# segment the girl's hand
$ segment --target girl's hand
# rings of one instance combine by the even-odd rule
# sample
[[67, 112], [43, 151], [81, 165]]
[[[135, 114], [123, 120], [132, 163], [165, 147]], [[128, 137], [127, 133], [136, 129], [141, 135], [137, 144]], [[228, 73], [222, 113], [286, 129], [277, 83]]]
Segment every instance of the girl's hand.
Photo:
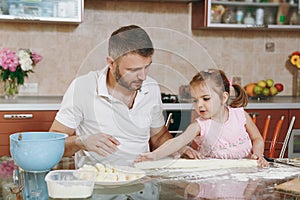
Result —
[[187, 146], [184, 152], [183, 151], [183, 156], [190, 159], [200, 159], [202, 158], [199, 153], [199, 152], [188, 146]]
[[253, 159], [257, 160], [259, 168], [260, 167], [269, 167], [269, 163], [265, 160], [263, 156], [257, 156], [256, 154], [252, 154], [251, 157], [251, 159]]
[[134, 163], [146, 161], [151, 161], [156, 160], [156, 156], [155, 153], [151, 152], [147, 153], [145, 153], [138, 155], [134, 161]]

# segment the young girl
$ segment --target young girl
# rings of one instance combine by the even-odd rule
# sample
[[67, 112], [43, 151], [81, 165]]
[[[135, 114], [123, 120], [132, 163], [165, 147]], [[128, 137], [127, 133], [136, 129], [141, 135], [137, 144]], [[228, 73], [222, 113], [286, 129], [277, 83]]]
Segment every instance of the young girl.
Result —
[[[247, 105], [248, 101], [247, 95], [244, 89], [238, 84], [231, 84], [222, 70], [210, 69], [197, 73], [190, 82], [191, 91], [194, 107], [199, 116], [194, 123], [190, 124], [182, 134], [166, 142], [159, 148], [152, 152], [142, 154], [137, 157], [135, 162], [160, 159], [178, 151], [192, 141], [197, 145], [197, 153], [193, 152], [189, 147], [189, 150], [193, 158], [201, 158], [208, 157], [212, 158], [229, 159], [251, 158], [258, 160], [258, 166], [264, 167], [268, 166], [268, 162], [263, 158], [264, 146], [264, 141], [258, 129], [247, 112], [242, 108]], [[235, 98], [229, 102], [230, 92], [230, 85], [235, 89]]]

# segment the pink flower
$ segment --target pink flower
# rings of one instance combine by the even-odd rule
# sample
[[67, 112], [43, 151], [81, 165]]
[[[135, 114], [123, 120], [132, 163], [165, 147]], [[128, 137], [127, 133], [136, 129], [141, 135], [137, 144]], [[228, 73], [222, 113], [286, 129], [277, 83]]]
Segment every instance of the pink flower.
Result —
[[4, 161], [1, 163], [0, 164], [0, 176], [2, 179], [6, 179], [10, 177], [12, 177], [13, 173], [14, 170], [18, 168], [17, 167], [14, 162], [13, 160], [7, 160], [9, 161]]
[[38, 54], [34, 51], [32, 51], [32, 56], [34, 63], [35, 64], [39, 63], [42, 59], [42, 56]]
[[18, 66], [19, 65], [18, 58], [17, 54], [16, 53], [9, 50], [5, 48], [0, 51], [0, 66], [5, 70], [9, 69], [9, 71], [14, 72]]
[[28, 74], [33, 72], [33, 67], [42, 60], [42, 56], [35, 52], [30, 50], [31, 49], [20, 49], [16, 52], [11, 51], [6, 48], [4, 48], [0, 50], [0, 79], [3, 81], [8, 81], [13, 82], [18, 85], [23, 85], [25, 77], [28, 77]]

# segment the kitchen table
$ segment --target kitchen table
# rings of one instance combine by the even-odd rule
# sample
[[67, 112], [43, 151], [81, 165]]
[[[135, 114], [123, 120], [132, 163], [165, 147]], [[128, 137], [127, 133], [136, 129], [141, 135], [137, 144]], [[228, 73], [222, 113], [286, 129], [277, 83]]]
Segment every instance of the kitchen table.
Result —
[[[275, 190], [275, 186], [287, 181], [300, 177], [300, 172], [299, 168], [278, 163], [271, 163], [269, 168], [246, 167], [238, 168], [224, 168], [215, 170], [191, 169], [164, 169], [146, 170], [146, 176], [134, 182], [123, 185], [115, 185], [105, 186], [96, 184], [94, 188], [93, 195], [87, 199], [91, 200], [106, 199], [115, 199], [126, 200], [135, 199], [139, 200], [142, 199], [153, 200], [162, 199], [162, 200], [191, 199], [257, 199], [261, 200], [266, 199], [278, 200], [285, 199], [298, 199], [300, 197], [295, 194], [288, 192], [283, 192]], [[67, 169], [74, 168], [74, 163], [72, 158], [64, 158], [54, 169]]]
[[267, 169], [249, 168], [232, 168], [215, 170], [199, 171], [196, 169], [168, 169], [147, 171], [147, 176], [133, 184], [113, 187], [107, 187], [96, 184], [93, 194], [94, 195], [88, 199], [154, 199], [170, 200], [183, 199], [279, 199], [295, 199], [298, 197], [290, 193], [283, 193], [274, 189], [275, 186], [294, 178], [298, 178], [300, 173], [299, 168], [290, 167], [276, 164]]

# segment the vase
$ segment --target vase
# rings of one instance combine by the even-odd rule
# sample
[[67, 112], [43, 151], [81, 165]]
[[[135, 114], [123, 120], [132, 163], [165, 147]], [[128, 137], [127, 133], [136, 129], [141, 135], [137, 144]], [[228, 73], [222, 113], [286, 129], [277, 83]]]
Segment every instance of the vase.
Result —
[[8, 79], [4, 81], [4, 86], [3, 84], [4, 90], [4, 95], [5, 99], [16, 99], [17, 96], [19, 92], [19, 84], [18, 84], [16, 79]]
[[300, 96], [300, 70], [298, 70], [297, 73], [297, 96]]
[[293, 86], [292, 95], [298, 97], [300, 97], [300, 69], [298, 69], [294, 68], [293, 73]]

